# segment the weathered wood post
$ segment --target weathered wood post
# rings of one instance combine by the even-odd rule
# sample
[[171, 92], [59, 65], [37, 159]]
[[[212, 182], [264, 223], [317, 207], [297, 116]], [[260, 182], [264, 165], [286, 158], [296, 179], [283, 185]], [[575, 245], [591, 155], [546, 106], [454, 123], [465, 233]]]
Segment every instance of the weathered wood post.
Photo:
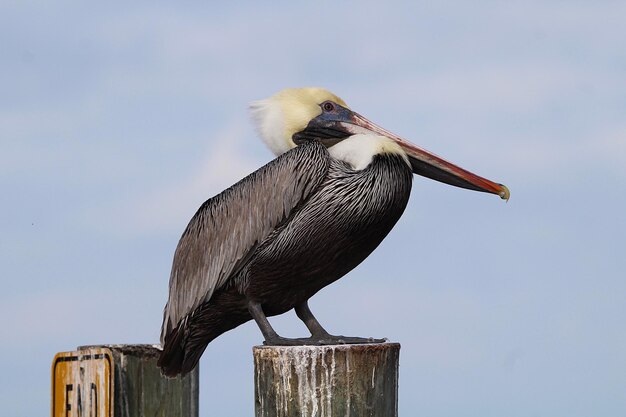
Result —
[[376, 344], [316, 346], [254, 346], [253, 351], [255, 370], [255, 417], [293, 417], [297, 416], [316, 417], [344, 416], [367, 417], [397, 417], [399, 356], [400, 343], [382, 343]]
[[159, 349], [152, 345], [104, 345], [79, 347], [75, 352], [61, 352], [55, 356], [52, 367], [52, 392], [51, 417], [146, 417], [150, 416], [173, 417], [198, 417], [198, 397], [199, 377], [198, 368], [183, 378], [170, 379], [162, 376], [156, 364]]

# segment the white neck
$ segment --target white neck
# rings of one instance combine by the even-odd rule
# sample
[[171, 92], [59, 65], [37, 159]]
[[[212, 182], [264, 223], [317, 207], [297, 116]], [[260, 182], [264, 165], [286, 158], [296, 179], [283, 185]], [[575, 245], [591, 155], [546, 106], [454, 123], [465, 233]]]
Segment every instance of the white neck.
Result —
[[355, 170], [361, 170], [367, 167], [372, 161], [375, 155], [387, 153], [398, 154], [403, 157], [406, 163], [410, 165], [406, 154], [402, 148], [395, 142], [387, 137], [370, 134], [358, 134], [349, 137], [336, 144], [328, 149], [332, 157], [347, 163]]

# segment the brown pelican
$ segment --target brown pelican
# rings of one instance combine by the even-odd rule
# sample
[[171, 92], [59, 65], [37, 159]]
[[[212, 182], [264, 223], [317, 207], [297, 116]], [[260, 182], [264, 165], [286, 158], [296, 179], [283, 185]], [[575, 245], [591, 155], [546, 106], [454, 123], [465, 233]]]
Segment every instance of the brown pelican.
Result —
[[[223, 333], [254, 318], [268, 345], [356, 343], [380, 342], [376, 339], [330, 335], [318, 322], [308, 307], [309, 298], [356, 267], [379, 245], [401, 216], [409, 198], [413, 173], [459, 187], [496, 194], [505, 199], [509, 198], [508, 188], [462, 169], [374, 124], [350, 109], [342, 99], [326, 90], [318, 88], [286, 89], [269, 98], [252, 104], [251, 108], [260, 134], [277, 158], [201, 205], [184, 232], [175, 251], [161, 335], [162, 351], [158, 363], [164, 374], [171, 376], [187, 373], [195, 367], [208, 343]], [[291, 339], [278, 336], [266, 317], [284, 313], [293, 308], [311, 333], [311, 337]]]

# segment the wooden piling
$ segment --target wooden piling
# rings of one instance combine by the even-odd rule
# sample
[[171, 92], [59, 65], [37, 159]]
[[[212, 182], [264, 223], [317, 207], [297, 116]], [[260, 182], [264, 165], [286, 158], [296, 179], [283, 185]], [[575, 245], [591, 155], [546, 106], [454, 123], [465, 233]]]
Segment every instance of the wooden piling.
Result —
[[399, 356], [400, 343], [382, 343], [376, 344], [317, 346], [254, 346], [253, 351], [255, 370], [255, 417], [293, 417], [297, 416], [316, 417], [346, 416], [365, 417], [397, 417]]
[[166, 416], [171, 417], [198, 417], [198, 396], [199, 378], [198, 367], [186, 376], [172, 379], [162, 376], [156, 364], [160, 350], [154, 345], [105, 345], [79, 347], [75, 352], [61, 352], [55, 356], [52, 367], [52, 417], [64, 416], [131, 417]]

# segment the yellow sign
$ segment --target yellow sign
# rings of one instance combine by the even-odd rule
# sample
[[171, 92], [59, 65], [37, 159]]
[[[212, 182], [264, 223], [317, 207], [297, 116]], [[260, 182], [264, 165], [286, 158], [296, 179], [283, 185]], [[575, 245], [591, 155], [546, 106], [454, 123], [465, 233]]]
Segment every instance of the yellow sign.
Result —
[[84, 349], [76, 352], [61, 352], [55, 356], [52, 367], [52, 417], [113, 417], [113, 378], [114, 372], [112, 355], [110, 350], [105, 348]]

